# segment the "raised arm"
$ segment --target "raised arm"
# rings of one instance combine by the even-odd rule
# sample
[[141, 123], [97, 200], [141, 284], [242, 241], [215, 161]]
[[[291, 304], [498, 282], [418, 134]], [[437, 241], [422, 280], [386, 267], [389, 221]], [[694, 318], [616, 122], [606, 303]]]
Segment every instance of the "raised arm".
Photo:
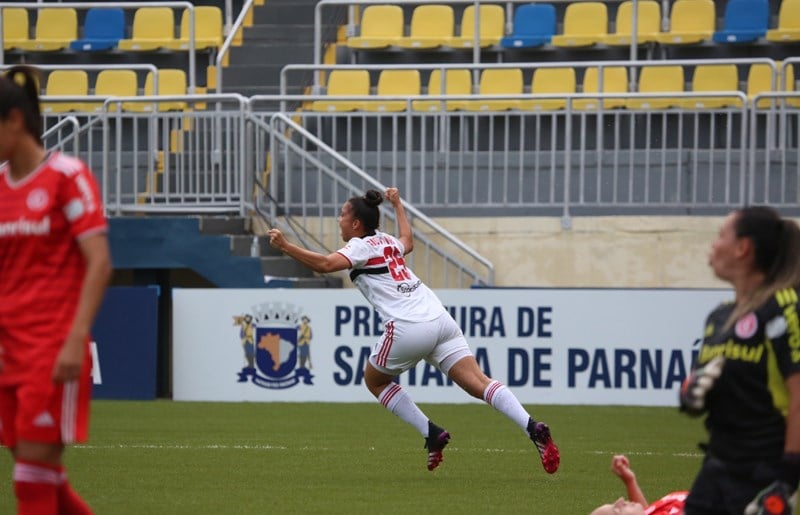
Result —
[[627, 457], [623, 455], [617, 455], [613, 457], [611, 466], [612, 472], [620, 478], [626, 487], [628, 498], [631, 502], [635, 502], [646, 508], [648, 503], [638, 484], [635, 474], [631, 468]]
[[413, 249], [414, 244], [412, 228], [404, 210], [400, 197], [399, 190], [394, 187], [389, 187], [385, 193], [385, 197], [392, 205], [396, 214], [396, 221], [399, 232], [398, 238], [404, 246], [404, 254], [409, 254]]
[[302, 263], [318, 273], [330, 273], [350, 268], [350, 262], [342, 255], [338, 253], [333, 253], [325, 255], [300, 247], [288, 241], [279, 229], [270, 229], [268, 233], [270, 240], [270, 244], [296, 260]]

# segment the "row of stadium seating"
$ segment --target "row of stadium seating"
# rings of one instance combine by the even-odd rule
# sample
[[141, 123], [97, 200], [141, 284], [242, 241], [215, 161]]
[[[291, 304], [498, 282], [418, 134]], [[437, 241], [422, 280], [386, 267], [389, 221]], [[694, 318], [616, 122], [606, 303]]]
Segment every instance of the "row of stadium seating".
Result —
[[[712, 40], [718, 43], [734, 43], [751, 42], [764, 38], [773, 42], [800, 42], [800, 0], [782, 0], [776, 29], [769, 29], [769, 6], [767, 0], [729, 0], [726, 5], [722, 28], [716, 30], [715, 8], [712, 0], [677, 0], [669, 12], [669, 30], [661, 31], [661, 3], [654, 0], [639, 0], [638, 5], [637, 41], [641, 43], [658, 43], [666, 45], [696, 44]], [[616, 14], [615, 33], [608, 32], [608, 11], [605, 2], [581, 1], [569, 4], [564, 12], [563, 33], [557, 34], [556, 8], [544, 2], [516, 7], [512, 33], [505, 35], [505, 11], [500, 5], [481, 5], [478, 12], [480, 19], [479, 45], [484, 48], [499, 45], [505, 48], [528, 48], [550, 45], [557, 47], [588, 47], [600, 44], [619, 46], [631, 44], [632, 0], [626, 0], [620, 4]], [[366, 6], [361, 21], [359, 35], [348, 38], [345, 44], [352, 49], [371, 50], [398, 47], [406, 49], [471, 48], [474, 44], [475, 7], [465, 7], [460, 23], [460, 32], [456, 36], [453, 7], [443, 4], [422, 4], [413, 9], [409, 30], [406, 36], [403, 9], [398, 5], [382, 5]]]
[[[189, 9], [182, 11], [179, 33], [176, 39], [174, 10], [168, 7], [141, 7], [135, 10], [130, 38], [126, 38], [125, 12], [120, 8], [93, 8], [88, 10], [83, 28], [83, 37], [79, 39], [78, 16], [74, 8], [44, 8], [34, 10], [37, 12], [33, 38], [30, 37], [29, 10], [19, 7], [3, 8], [3, 49], [34, 52], [71, 50], [76, 51], [103, 51], [117, 49], [125, 51], [186, 50], [190, 48], [189, 32]], [[198, 6], [194, 8], [195, 24], [194, 42], [196, 51], [221, 47], [223, 36], [222, 9], [214, 6]]]
[[[47, 96], [82, 97], [93, 95], [100, 97], [132, 97], [140, 95], [138, 74], [132, 70], [109, 69], [101, 71], [96, 76], [93, 89], [89, 89], [89, 75], [83, 70], [54, 70], [47, 76], [43, 93]], [[187, 95], [187, 81], [185, 71], [177, 69], [159, 69], [158, 74], [158, 88], [157, 95], [168, 96]], [[102, 102], [52, 102], [43, 102], [42, 110], [44, 114], [75, 112], [91, 113], [104, 111]], [[138, 112], [153, 111], [153, 104], [142, 102], [124, 102], [121, 107], [123, 111]], [[187, 106], [185, 102], [160, 102], [156, 110], [162, 111], [185, 110]], [[148, 72], [142, 92], [145, 97], [154, 95], [153, 72]], [[112, 104], [111, 111], [116, 108]]]
[[[518, 68], [489, 68], [482, 71], [475, 100], [447, 100], [444, 104], [447, 111], [550, 110], [564, 109], [568, 102], [562, 98], [514, 100], [496, 99], [481, 99], [479, 95], [520, 95], [526, 93], [548, 95], [565, 95], [579, 93], [598, 93], [598, 68], [587, 68], [583, 77], [582, 88], [578, 89], [575, 69], [571, 67], [542, 67], [535, 70], [528, 88], [524, 85], [523, 72]], [[690, 88], [685, 90], [684, 67], [679, 65], [669, 66], [643, 66], [639, 72], [638, 93], [735, 92], [740, 91], [737, 66], [733, 64], [720, 65], [699, 65], [694, 68]], [[421, 75], [419, 71], [393, 69], [380, 72], [374, 96], [393, 96], [442, 95], [441, 70], [432, 70], [425, 92], [421, 86]], [[674, 107], [697, 109], [709, 109], [742, 106], [738, 97], [718, 97], [673, 98], [666, 96], [657, 98], [611, 98], [603, 100], [603, 108], [621, 108], [662, 109]], [[366, 97], [372, 94], [368, 70], [332, 70], [329, 75], [326, 94], [331, 97], [353, 96]], [[773, 75], [771, 67], [765, 64], [752, 64], [749, 68], [744, 92], [751, 98], [760, 93], [775, 91], [794, 91], [794, 71], [792, 65], [785, 68], [786, 77], [778, 77], [776, 89], [772, 85]], [[333, 99], [315, 100], [311, 105], [312, 111], [359, 111], [399, 112], [407, 109], [408, 102], [400, 100], [380, 100], [370, 101]], [[473, 95], [472, 76], [468, 69], [448, 69], [445, 76], [445, 95]], [[629, 75], [625, 66], [604, 67], [602, 93], [624, 94], [629, 92]], [[411, 106], [414, 111], [439, 111], [444, 103], [436, 100], [413, 100]], [[597, 109], [599, 99], [580, 99], [572, 102], [575, 109]], [[763, 98], [757, 107], [768, 107], [770, 102]], [[788, 105], [800, 106], [800, 101], [792, 99]]]

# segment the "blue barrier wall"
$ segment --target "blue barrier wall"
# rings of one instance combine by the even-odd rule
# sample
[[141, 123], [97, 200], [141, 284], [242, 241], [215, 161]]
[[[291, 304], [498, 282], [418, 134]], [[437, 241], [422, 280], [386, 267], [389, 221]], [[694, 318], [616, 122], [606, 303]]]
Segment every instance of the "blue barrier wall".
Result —
[[113, 399], [150, 400], [156, 398], [156, 381], [158, 334], [158, 301], [159, 289], [155, 287], [112, 287], [107, 290], [104, 301], [98, 313], [92, 333], [93, 339], [96, 344], [93, 397], [97, 399]]

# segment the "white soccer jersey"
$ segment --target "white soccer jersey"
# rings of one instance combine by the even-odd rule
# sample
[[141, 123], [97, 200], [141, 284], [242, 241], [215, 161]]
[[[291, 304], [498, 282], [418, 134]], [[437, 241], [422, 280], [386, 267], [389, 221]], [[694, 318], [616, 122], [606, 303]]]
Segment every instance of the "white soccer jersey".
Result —
[[428, 321], [436, 318], [446, 311], [437, 296], [405, 265], [403, 245], [398, 239], [388, 234], [377, 231], [375, 235], [362, 238], [353, 238], [338, 252], [350, 261], [350, 278], [370, 303], [377, 311], [385, 322], [392, 320], [419, 321]]

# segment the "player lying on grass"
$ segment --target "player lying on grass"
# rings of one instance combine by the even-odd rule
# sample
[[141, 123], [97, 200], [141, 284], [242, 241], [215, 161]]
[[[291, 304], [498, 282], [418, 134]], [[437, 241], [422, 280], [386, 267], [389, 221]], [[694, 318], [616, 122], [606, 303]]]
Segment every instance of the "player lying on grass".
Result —
[[590, 515], [678, 515], [682, 513], [684, 502], [688, 492], [682, 491], [670, 493], [651, 504], [648, 503], [638, 483], [634, 472], [630, 467], [629, 459], [623, 455], [617, 455], [612, 458], [611, 467], [612, 472], [620, 478], [627, 490], [628, 499], [620, 497], [614, 504], [605, 504], [592, 511]]

